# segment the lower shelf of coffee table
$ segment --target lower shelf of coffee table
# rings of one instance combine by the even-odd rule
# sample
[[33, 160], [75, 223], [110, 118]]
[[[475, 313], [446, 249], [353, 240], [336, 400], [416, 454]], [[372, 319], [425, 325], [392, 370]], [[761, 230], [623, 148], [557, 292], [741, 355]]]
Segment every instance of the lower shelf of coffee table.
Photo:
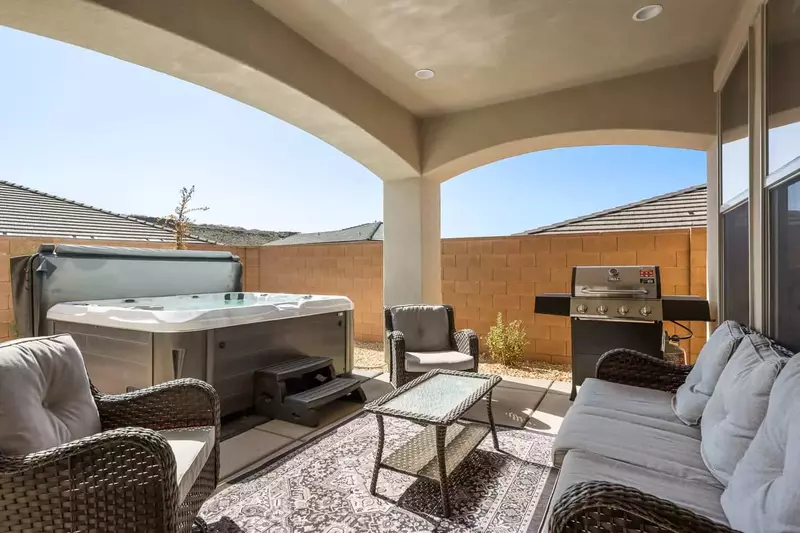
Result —
[[[436, 447], [436, 426], [431, 425], [426, 427], [405, 444], [396, 450], [381, 462], [381, 466], [414, 476], [424, 477], [436, 481], [440, 481], [439, 468]], [[447, 428], [445, 443], [445, 457], [446, 475], [449, 476], [459, 465], [481, 442], [490, 430], [489, 426], [475, 423], [463, 423], [457, 422]]]

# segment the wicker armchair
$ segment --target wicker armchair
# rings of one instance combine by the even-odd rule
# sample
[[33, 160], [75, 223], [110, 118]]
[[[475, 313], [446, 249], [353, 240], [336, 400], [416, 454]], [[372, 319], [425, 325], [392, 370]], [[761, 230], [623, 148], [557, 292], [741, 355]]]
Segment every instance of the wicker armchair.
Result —
[[[407, 353], [414, 353], [418, 355], [416, 341], [409, 345], [400, 325], [396, 323], [392, 315], [400, 309], [411, 310], [417, 313], [421, 321], [436, 320], [437, 314], [446, 313], [446, 326], [441, 333], [442, 349], [454, 354], [462, 354], [468, 356], [461, 361], [458, 366], [446, 366], [452, 370], [457, 370], [477, 372], [479, 359], [479, 342], [478, 337], [470, 328], [456, 331], [454, 317], [453, 308], [447, 304], [442, 306], [398, 306], [385, 308], [385, 325], [390, 359], [389, 363], [390, 379], [393, 386], [398, 387], [424, 374], [429, 370], [437, 367], [434, 362], [428, 369], [419, 368], [420, 371], [414, 371], [415, 366], [408, 364]], [[424, 355], [425, 350], [419, 350]]]
[[[182, 379], [138, 391], [119, 395], [105, 395], [92, 388], [101, 423], [102, 432], [43, 451], [22, 456], [0, 456], [0, 531], [50, 531], [54, 532], [95, 531], [169, 533], [190, 531], [200, 507], [216, 487], [219, 474], [220, 409], [218, 396], [210, 385], [196, 379]], [[156, 431], [193, 427], [212, 426], [216, 429], [213, 450], [185, 496], [180, 502], [176, 470], [176, 459], [166, 439]]]

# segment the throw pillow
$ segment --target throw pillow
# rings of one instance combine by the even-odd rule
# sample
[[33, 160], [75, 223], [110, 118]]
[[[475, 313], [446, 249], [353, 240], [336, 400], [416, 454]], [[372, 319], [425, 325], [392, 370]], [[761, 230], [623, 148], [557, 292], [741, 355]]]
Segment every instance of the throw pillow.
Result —
[[404, 337], [406, 351], [426, 352], [447, 351], [451, 350], [449, 323], [446, 307], [440, 305], [436, 306], [426, 305], [407, 305], [391, 307], [392, 324], [394, 329], [402, 332]]
[[0, 453], [7, 455], [23, 455], [48, 449], [99, 432], [101, 428], [98, 411], [91, 393], [89, 381], [81, 353], [70, 335], [58, 335], [50, 337], [28, 338], [0, 344], [0, 441]]
[[672, 400], [672, 408], [675, 414], [681, 421], [690, 426], [695, 426], [699, 424], [703, 412], [713, 393], [718, 380], [728, 361], [736, 350], [745, 335], [740, 325], [733, 321], [726, 321], [717, 328], [709, 338], [699, 355], [696, 363], [688, 375], [684, 384], [680, 386]]
[[767, 410], [769, 395], [776, 378], [788, 359], [784, 354], [774, 348], [769, 340], [758, 334], [746, 335], [724, 369], [703, 414], [701, 422], [701, 456], [708, 469], [722, 484], [726, 486], [737, 464], [747, 450], [764, 418]]
[[721, 499], [723, 511], [734, 529], [751, 533], [768, 533], [775, 532], [800, 533], [800, 441], [800, 356], [795, 356], [788, 363], [776, 380], [770, 395], [767, 414], [752, 443], [737, 466]]

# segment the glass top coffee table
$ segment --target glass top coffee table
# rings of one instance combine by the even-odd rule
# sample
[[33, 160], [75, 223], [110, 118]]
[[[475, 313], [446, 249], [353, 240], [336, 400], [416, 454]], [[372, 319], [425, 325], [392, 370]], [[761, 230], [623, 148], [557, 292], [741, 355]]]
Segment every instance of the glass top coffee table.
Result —
[[[375, 495], [379, 470], [385, 468], [414, 476], [427, 478], [440, 483], [444, 516], [450, 516], [448, 477], [481, 442], [490, 431], [495, 449], [499, 447], [491, 406], [492, 389], [501, 381], [501, 376], [435, 369], [365, 406], [365, 410], [376, 414], [379, 433], [379, 441], [370, 489], [371, 494]], [[384, 415], [401, 418], [428, 425], [402, 446], [383, 459], [384, 436]], [[486, 400], [489, 425], [477, 423], [460, 423], [459, 419], [482, 398]]]

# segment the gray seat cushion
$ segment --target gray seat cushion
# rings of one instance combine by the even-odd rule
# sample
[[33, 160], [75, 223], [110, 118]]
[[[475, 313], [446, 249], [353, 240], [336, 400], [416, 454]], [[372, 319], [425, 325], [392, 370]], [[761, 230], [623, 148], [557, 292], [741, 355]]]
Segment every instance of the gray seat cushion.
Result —
[[470, 370], [474, 368], [475, 361], [473, 357], [469, 355], [454, 351], [418, 352], [410, 352], [406, 351], [405, 367], [406, 371], [415, 373], [424, 372], [437, 368], [453, 370]]
[[735, 529], [752, 533], [784, 532], [791, 533], [800, 533], [800, 356], [795, 356], [788, 363], [776, 380], [770, 395], [768, 409], [764, 420], [751, 444], [736, 467], [721, 500], [722, 506], [731, 524]]
[[776, 378], [788, 359], [780, 352], [774, 349], [770, 341], [757, 333], [745, 337], [724, 369], [702, 416], [701, 425], [702, 442], [701, 453], [707, 467], [720, 482], [727, 484], [737, 464], [747, 450], [764, 418], [767, 410], [769, 395]]
[[688, 481], [707, 483], [722, 487], [709, 472], [700, 455], [700, 432], [698, 428], [686, 426], [679, 421], [671, 422], [640, 415], [591, 406], [573, 406], [567, 413], [554, 442], [553, 451], [553, 462], [558, 467], [573, 450], [581, 450], [645, 468], [654, 471], [672, 475]]
[[709, 338], [701, 351], [695, 364], [684, 383], [677, 391], [674, 397], [672, 405], [675, 415], [688, 425], [695, 425], [699, 424], [704, 409], [713, 392], [719, 378], [728, 361], [738, 347], [745, 334], [740, 325], [733, 321], [726, 321], [717, 328]]
[[[621, 384], [593, 378], [589, 378], [584, 381], [572, 407], [579, 409], [586, 406], [633, 414], [654, 419], [659, 422], [653, 422], [661, 426], [663, 421], [675, 424], [683, 424], [670, 407], [674, 395], [668, 392]], [[676, 428], [677, 431], [682, 432], [682, 428]], [[688, 434], [695, 435], [693, 430]]]
[[[713, 521], [727, 525], [727, 520], [720, 504], [720, 498], [723, 489], [719, 485], [689, 482], [681, 478], [578, 450], [574, 450], [567, 455], [563, 463], [550, 505], [551, 509], [568, 488], [577, 483], [589, 481], [604, 481], [621, 484], [670, 501], [708, 518]], [[548, 532], [550, 511], [543, 530]]]
[[215, 428], [211, 426], [198, 427], [164, 430], [158, 432], [165, 437], [171, 448], [175, 457], [177, 469], [178, 501], [182, 503], [199, 476], [211, 453], [215, 442]]
[[403, 333], [406, 351], [425, 352], [447, 351], [452, 349], [450, 335], [450, 326], [446, 308], [442, 306], [416, 305], [406, 305], [402, 306], [395, 306], [390, 309], [393, 328]]
[[0, 441], [0, 453], [7, 455], [22, 455], [45, 450], [100, 432], [101, 426], [97, 407], [92, 396], [84, 362], [78, 347], [69, 335], [63, 334], [50, 337], [28, 338], [0, 344]]

